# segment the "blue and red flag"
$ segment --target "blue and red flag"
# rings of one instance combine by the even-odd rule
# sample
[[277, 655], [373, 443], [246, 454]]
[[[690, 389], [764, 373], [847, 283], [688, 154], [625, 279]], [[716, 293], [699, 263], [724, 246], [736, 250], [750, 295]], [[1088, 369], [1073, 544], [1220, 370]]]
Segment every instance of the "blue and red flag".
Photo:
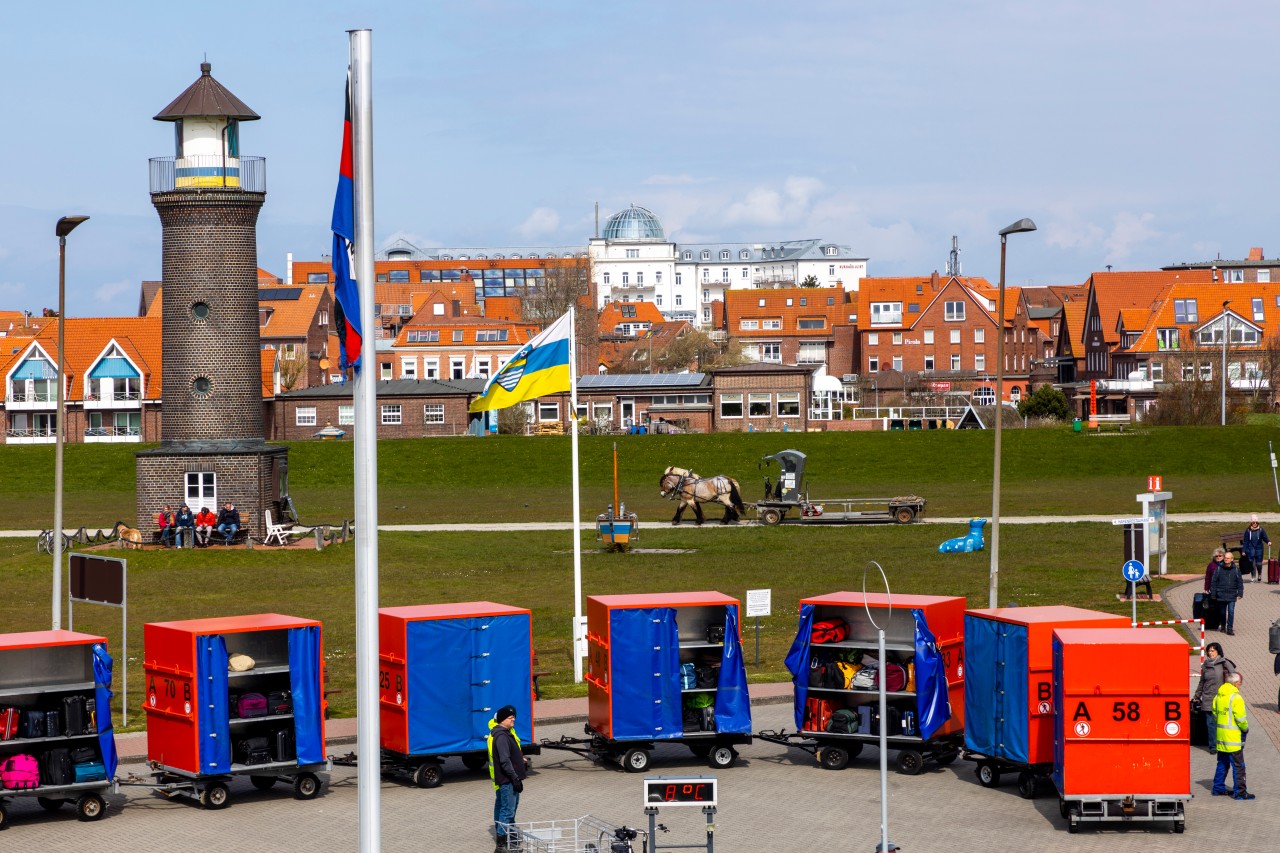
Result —
[[335, 318], [340, 350], [340, 367], [343, 377], [349, 366], [359, 373], [361, 366], [362, 336], [358, 287], [352, 272], [352, 251], [354, 243], [354, 204], [351, 95], [349, 76], [345, 92], [345, 113], [339, 174], [332, 218], [333, 244], [333, 265], [335, 276]]

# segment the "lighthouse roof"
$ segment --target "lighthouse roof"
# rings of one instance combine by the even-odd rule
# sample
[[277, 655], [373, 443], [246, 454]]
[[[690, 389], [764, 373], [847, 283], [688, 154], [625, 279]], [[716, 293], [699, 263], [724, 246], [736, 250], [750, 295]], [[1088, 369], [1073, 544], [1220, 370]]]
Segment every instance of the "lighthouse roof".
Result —
[[261, 117], [211, 76], [211, 63], [205, 62], [200, 65], [201, 76], [163, 110], [153, 118], [158, 121], [175, 121], [185, 117], [205, 117], [216, 116], [233, 118], [243, 121], [257, 120]]

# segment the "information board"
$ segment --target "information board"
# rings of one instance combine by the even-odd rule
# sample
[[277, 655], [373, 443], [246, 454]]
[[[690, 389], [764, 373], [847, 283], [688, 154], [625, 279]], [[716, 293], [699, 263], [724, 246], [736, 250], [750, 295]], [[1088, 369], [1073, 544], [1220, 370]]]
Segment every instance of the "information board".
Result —
[[746, 597], [746, 617], [762, 617], [771, 615], [771, 589], [747, 590]]

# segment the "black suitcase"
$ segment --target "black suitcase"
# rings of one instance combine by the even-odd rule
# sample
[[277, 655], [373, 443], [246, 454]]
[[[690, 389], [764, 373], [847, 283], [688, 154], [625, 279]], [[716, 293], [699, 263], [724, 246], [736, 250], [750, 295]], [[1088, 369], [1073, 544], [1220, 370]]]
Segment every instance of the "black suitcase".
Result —
[[286, 715], [292, 713], [292, 694], [290, 690], [278, 691], [267, 693], [268, 711], [269, 715]]
[[21, 711], [19, 737], [26, 739], [45, 738], [45, 713], [39, 710], [27, 709]]
[[282, 762], [295, 761], [297, 756], [295, 734], [293, 730], [290, 728], [277, 731], [274, 740], [274, 749], [275, 761]]
[[62, 713], [65, 727], [63, 732], [68, 736], [77, 736], [90, 733], [87, 720], [85, 696], [73, 695], [63, 698]]
[[40, 784], [44, 786], [68, 785], [74, 783], [74, 766], [68, 749], [60, 748], [46, 750], [39, 758]]
[[1189, 734], [1191, 746], [1208, 746], [1208, 732], [1206, 716], [1204, 709], [1193, 705], [1191, 708], [1191, 718]]
[[50, 738], [63, 736], [65, 733], [62, 727], [62, 715], [60, 711], [56, 710], [45, 710], [45, 736]]
[[1193, 618], [1204, 620], [1204, 626], [1206, 630], [1218, 630], [1221, 624], [1221, 609], [1218, 604], [1210, 599], [1207, 593], [1196, 593], [1193, 597]]
[[240, 764], [253, 765], [271, 763], [270, 739], [266, 737], [250, 737], [236, 742], [236, 758]]
[[701, 731], [712, 732], [717, 731], [714, 706], [701, 709]]
[[93, 748], [88, 747], [75, 748], [70, 750], [70, 756], [73, 764], [79, 764], [97, 761], [97, 753]]

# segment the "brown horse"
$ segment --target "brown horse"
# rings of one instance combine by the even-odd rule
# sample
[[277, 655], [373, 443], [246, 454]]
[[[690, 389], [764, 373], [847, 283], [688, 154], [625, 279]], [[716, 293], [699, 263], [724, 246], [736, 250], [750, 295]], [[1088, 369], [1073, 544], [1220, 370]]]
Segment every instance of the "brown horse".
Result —
[[683, 512], [688, 508], [693, 508], [698, 526], [704, 523], [705, 517], [698, 503], [703, 502], [717, 502], [724, 505], [726, 511], [720, 523], [725, 524], [738, 521], [740, 512], [745, 511], [738, 483], [731, 477], [719, 475], [709, 478], [701, 478], [696, 473], [677, 467], [668, 467], [660, 479], [660, 495], [678, 502], [678, 506], [672, 521], [673, 525], [679, 525]]

